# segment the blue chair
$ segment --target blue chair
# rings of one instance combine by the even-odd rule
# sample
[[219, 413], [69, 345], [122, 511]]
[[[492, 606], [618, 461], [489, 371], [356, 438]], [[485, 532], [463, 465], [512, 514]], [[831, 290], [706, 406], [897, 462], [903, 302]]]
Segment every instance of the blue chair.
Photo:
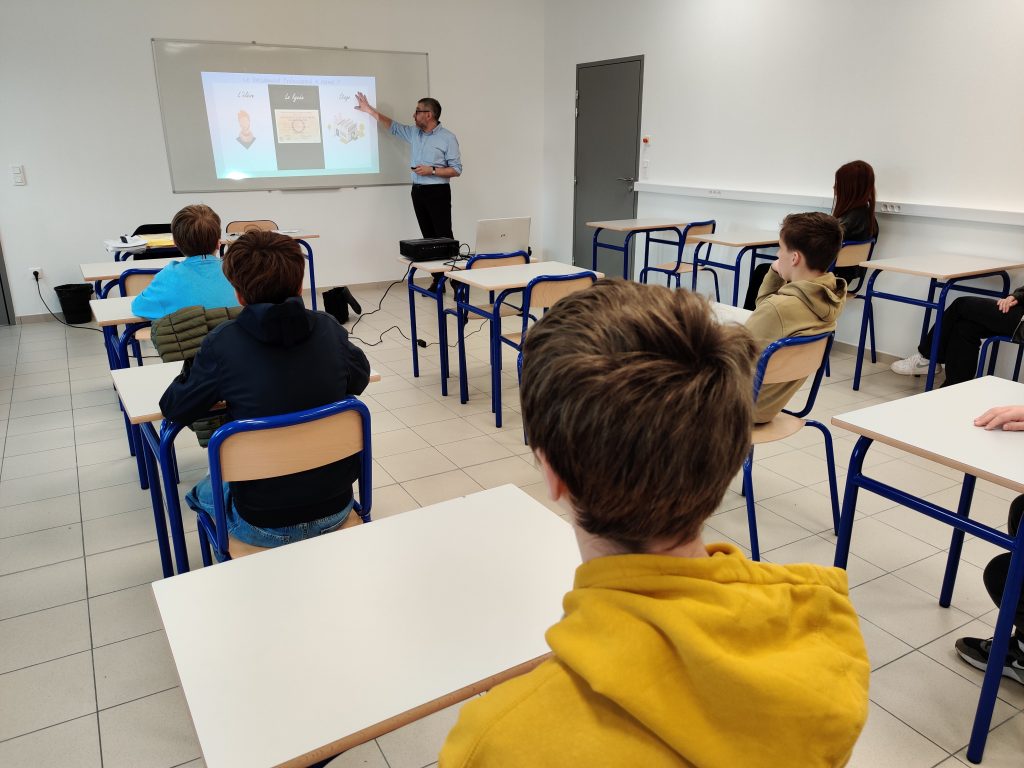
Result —
[[[666, 274], [666, 285], [670, 285], [674, 276], [677, 289], [681, 287], [681, 274], [691, 273], [691, 290], [696, 291], [698, 272], [702, 270], [709, 271], [714, 279], [716, 301], [720, 301], [720, 296], [717, 273], [714, 269], [707, 265], [710, 257], [710, 243], [698, 243], [694, 249], [692, 261], [684, 261], [685, 253], [685, 245], [691, 242], [690, 238], [697, 235], [711, 234], [715, 233], [716, 223], [715, 219], [701, 222], [694, 222], [683, 228], [680, 247], [678, 248], [675, 261], [667, 262], [653, 266], [649, 264], [649, 246], [645, 248], [644, 265], [640, 272], [639, 282], [644, 284], [648, 283], [648, 273], [655, 272]], [[701, 259], [701, 250], [706, 247], [705, 255]]]
[[763, 385], [801, 380], [815, 374], [803, 408], [795, 412], [785, 409], [770, 422], [753, 426], [751, 449], [743, 465], [743, 491], [746, 501], [752, 560], [760, 560], [752, 476], [752, 468], [755, 446], [788, 438], [807, 425], [821, 430], [824, 437], [834, 531], [838, 531], [839, 511], [832, 437], [827, 427], [816, 420], [803, 418], [811, 411], [818, 392], [834, 337], [834, 332], [811, 336], [786, 338], [770, 343], [761, 354], [755, 369], [753, 391], [755, 404]]
[[[130, 359], [128, 355], [128, 348], [130, 345], [138, 365], [142, 365], [141, 349], [138, 341], [150, 339], [149, 321], [127, 325], [118, 342], [117, 352], [120, 367], [130, 367]], [[149, 285], [160, 269], [126, 269], [121, 275], [118, 281], [119, 290], [121, 297], [137, 296]]]
[[[877, 242], [877, 237], [873, 237], [867, 240], [857, 241], [843, 241], [839, 254], [828, 270], [833, 273], [836, 268], [855, 267], [866, 261], [870, 261]], [[871, 356], [871, 362], [876, 364], [877, 360], [875, 345], [875, 332], [873, 320], [873, 312], [868, 316], [868, 328]], [[847, 285], [848, 298], [855, 298], [864, 301], [864, 296], [860, 292], [864, 285], [864, 274], [857, 279], [856, 285]]]
[[[254, 480], [293, 474], [323, 466], [357, 454], [362, 461], [358, 483], [358, 500], [354, 508], [364, 522], [371, 522], [372, 490], [372, 453], [370, 435], [370, 414], [365, 404], [352, 396], [339, 402], [303, 411], [271, 417], [231, 421], [214, 432], [208, 445], [210, 476], [213, 489], [219, 489], [223, 482]], [[210, 544], [215, 547], [218, 560], [232, 559], [232, 544], [227, 533], [223, 493], [214, 492], [214, 517], [204, 512], [197, 512], [199, 538], [204, 566], [211, 564]], [[257, 548], [241, 545], [248, 552]]]
[[986, 375], [985, 367], [989, 349], [992, 348], [992, 356], [988, 363], [987, 375], [994, 375], [1000, 343], [1018, 344], [1017, 354], [1013, 374], [1013, 380], [1019, 380], [1022, 363], [1024, 359], [1024, 343], [1015, 340], [1008, 336], [992, 336], [984, 340], [981, 346], [978, 365], [975, 378], [979, 378]]

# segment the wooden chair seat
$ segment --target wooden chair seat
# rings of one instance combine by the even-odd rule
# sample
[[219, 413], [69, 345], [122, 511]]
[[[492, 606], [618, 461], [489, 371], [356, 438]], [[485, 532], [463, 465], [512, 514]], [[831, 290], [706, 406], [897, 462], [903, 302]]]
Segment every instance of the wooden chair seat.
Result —
[[146, 327], [137, 329], [134, 334], [135, 341], [151, 341], [151, 327]]
[[505, 341], [518, 347], [521, 343], [523, 335], [520, 331], [516, 333], [510, 333], [502, 334], [501, 338]]
[[754, 426], [752, 437], [753, 445], [759, 445], [785, 439], [799, 432], [806, 425], [804, 419], [785, 413], [779, 413], [772, 421]]
[[674, 262], [667, 262], [662, 264], [656, 265], [653, 269], [668, 271], [670, 273], [677, 274], [688, 273], [692, 271], [693, 267], [692, 263], [684, 262], [678, 265]]

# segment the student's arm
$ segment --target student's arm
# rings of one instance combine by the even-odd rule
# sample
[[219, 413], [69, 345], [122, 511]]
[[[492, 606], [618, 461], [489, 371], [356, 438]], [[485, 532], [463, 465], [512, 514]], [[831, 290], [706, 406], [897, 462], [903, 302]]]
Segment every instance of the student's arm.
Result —
[[391, 130], [393, 119], [379, 112], [369, 104], [365, 95], [361, 92], [356, 93], [357, 104], [355, 109], [368, 114], [376, 120], [384, 130]]
[[[759, 296], [757, 307], [747, 320], [745, 326], [757, 340], [761, 343], [762, 347], [787, 336], [782, 319], [773, 302], [767, 300], [761, 301], [763, 297]], [[774, 272], [769, 272], [765, 279], [766, 283], [774, 273]]]
[[148, 286], [132, 300], [131, 311], [138, 317], [153, 320], [158, 319], [168, 314], [167, 309], [172, 304], [174, 297], [171, 274], [167, 267], [156, 274]]
[[764, 278], [755, 301], [755, 307], [759, 307], [765, 299], [777, 293], [780, 288], [784, 286], [786, 282], [776, 270], [774, 262]]
[[186, 365], [181, 373], [171, 384], [160, 399], [160, 407], [164, 417], [180, 424], [189, 424], [207, 414], [211, 407], [223, 399], [219, 393], [218, 368], [216, 352], [209, 343], [215, 332], [205, 338], [191, 366]]
[[339, 327], [342, 347], [348, 363], [347, 394], [358, 395], [364, 391], [369, 382], [370, 364], [363, 351], [350, 342], [346, 329]]

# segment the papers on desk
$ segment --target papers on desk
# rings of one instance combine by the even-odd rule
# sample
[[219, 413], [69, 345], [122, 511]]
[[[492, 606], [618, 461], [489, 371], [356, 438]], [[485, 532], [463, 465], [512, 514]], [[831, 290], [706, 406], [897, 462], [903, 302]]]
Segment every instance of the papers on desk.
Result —
[[147, 240], [140, 236], [125, 237], [126, 242], [123, 242], [120, 238], [104, 240], [104, 246], [106, 251], [111, 252], [119, 251], [123, 252], [128, 251], [138, 251], [145, 250], [148, 246]]
[[292, 235], [297, 234], [301, 231], [298, 229], [274, 229], [273, 232], [286, 235]]

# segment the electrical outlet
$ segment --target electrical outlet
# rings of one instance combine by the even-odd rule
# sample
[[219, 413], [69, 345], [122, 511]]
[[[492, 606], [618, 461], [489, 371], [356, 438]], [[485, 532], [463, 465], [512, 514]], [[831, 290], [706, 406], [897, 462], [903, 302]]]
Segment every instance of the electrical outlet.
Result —
[[28, 275], [34, 279], [41, 279], [43, 275], [43, 271], [41, 267], [36, 266], [28, 267]]
[[720, 197], [722, 194], [721, 190], [710, 189], [709, 191], [708, 189], [708, 195], [712, 197]]

